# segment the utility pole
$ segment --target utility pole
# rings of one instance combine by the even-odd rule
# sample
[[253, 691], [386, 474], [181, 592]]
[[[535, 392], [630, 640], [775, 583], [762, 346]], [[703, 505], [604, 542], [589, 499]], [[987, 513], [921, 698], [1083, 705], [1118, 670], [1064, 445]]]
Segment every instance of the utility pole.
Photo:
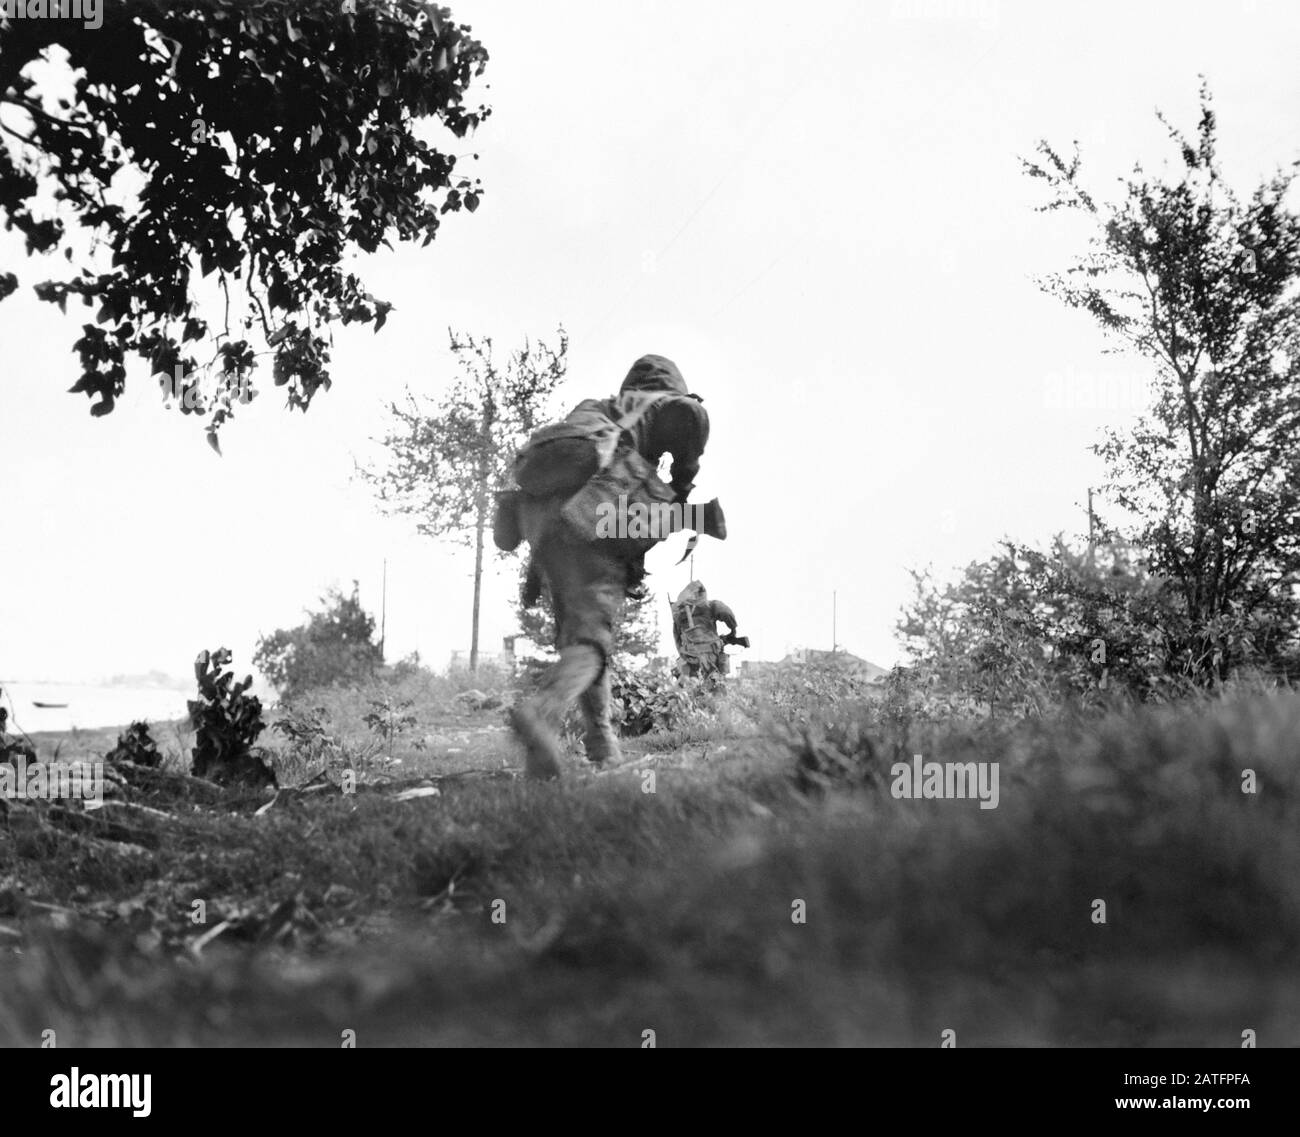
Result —
[[1090, 569], [1095, 569], [1095, 526], [1093, 506], [1093, 490], [1090, 486], [1087, 491], [1088, 499], [1088, 520], [1089, 528], [1088, 551], [1089, 565]]
[[385, 557], [383, 563], [383, 568], [381, 598], [381, 621], [380, 660], [381, 664], [386, 660], [384, 655], [386, 634], [386, 576], [387, 562]]
[[833, 589], [833, 617], [832, 640], [832, 647], [831, 651], [833, 655], [837, 649], [837, 591]]

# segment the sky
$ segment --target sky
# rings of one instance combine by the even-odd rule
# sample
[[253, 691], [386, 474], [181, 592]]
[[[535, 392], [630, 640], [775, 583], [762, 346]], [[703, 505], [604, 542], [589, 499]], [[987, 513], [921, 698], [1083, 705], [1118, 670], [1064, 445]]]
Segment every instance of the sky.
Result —
[[[476, 92], [494, 111], [473, 140], [454, 144], [485, 185], [480, 210], [449, 217], [434, 244], [359, 259], [372, 291], [396, 305], [384, 331], [337, 329], [333, 386], [305, 415], [287, 412], [273, 392], [239, 411], [214, 455], [195, 420], [166, 410], [141, 366], [112, 416], [92, 420], [85, 398], [65, 393], [75, 379], [74, 321], [29, 294], [47, 268], [26, 260], [12, 234], [0, 234], [0, 261], [24, 286], [0, 306], [0, 679], [84, 681], [152, 670], [185, 676], [198, 650], [229, 645], [242, 672], [259, 635], [300, 622], [327, 589], [358, 582], [363, 603], [378, 614], [387, 560], [387, 654], [440, 666], [470, 642], [472, 554], [417, 534], [411, 518], [384, 516], [353, 468], [374, 455], [390, 403], [408, 388], [434, 399], [454, 375], [446, 329], [491, 335], [502, 349], [566, 328], [572, 348], [560, 409], [614, 392], [635, 358], [650, 351], [674, 359], [711, 414], [712, 431], [695, 496], [722, 499], [731, 533], [725, 542], [700, 539], [695, 574], [734, 609], [754, 645], [739, 658], [774, 659], [797, 647], [827, 648], [838, 645], [886, 667], [902, 658], [894, 629], [916, 567], [948, 575], [1008, 535], [1033, 543], [1086, 530], [1086, 491], [1103, 473], [1088, 448], [1106, 426], [1124, 426], [1141, 409], [1142, 362], [1113, 354], [1086, 316], [1067, 310], [1034, 284], [1081, 252], [1086, 231], [1068, 215], [1035, 213], [1042, 187], [1020, 172], [1037, 139], [1081, 144], [1086, 182], [1105, 199], [1137, 160], [1154, 169], [1175, 156], [1154, 111], [1194, 130], [1200, 74], [1209, 79], [1220, 121], [1220, 154], [1230, 179], [1244, 189], [1300, 155], [1300, 7], [1287, 2], [1034, 4], [994, 0], [888, 0], [882, 3], [466, 2], [451, 5], [492, 56]], [[483, 607], [482, 644], [490, 652], [512, 631], [516, 567], [493, 552]], [[689, 581], [680, 534], [650, 554], [651, 587], [673, 595]]]

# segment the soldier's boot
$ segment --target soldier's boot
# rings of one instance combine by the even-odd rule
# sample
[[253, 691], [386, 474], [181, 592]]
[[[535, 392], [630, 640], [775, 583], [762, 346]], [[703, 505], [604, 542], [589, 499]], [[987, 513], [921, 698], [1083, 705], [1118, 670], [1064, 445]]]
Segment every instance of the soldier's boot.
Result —
[[545, 780], [560, 777], [564, 750], [559, 738], [559, 732], [567, 707], [598, 678], [605, 664], [601, 652], [591, 645], [579, 644], [562, 649], [559, 658], [548, 671], [536, 696], [519, 704], [511, 714], [512, 725], [526, 752], [526, 771], [529, 777]]
[[616, 764], [621, 761], [622, 755], [617, 735], [610, 721], [610, 697], [608, 669], [605, 669], [599, 680], [587, 688], [580, 697], [585, 723], [584, 739], [587, 759], [594, 764], [610, 763]]

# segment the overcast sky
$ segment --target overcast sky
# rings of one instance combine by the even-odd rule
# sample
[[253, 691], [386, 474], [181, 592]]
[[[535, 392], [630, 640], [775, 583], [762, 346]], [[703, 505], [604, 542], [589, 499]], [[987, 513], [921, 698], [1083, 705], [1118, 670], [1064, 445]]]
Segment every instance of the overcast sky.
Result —
[[[893, 627], [909, 591], [908, 566], [951, 568], [988, 552], [1003, 533], [1036, 542], [1087, 528], [1083, 503], [1101, 471], [1087, 448], [1101, 430], [1136, 413], [1136, 397], [1087, 405], [1090, 386], [1109, 376], [1140, 392], [1141, 365], [1110, 355], [1089, 321], [1038, 292], [1033, 276], [1065, 267], [1084, 235], [1070, 217], [1032, 212], [1042, 187], [1019, 172], [1036, 139], [1081, 143], [1087, 175], [1104, 196], [1137, 159], [1154, 166], [1173, 155], [1154, 109], [1194, 129], [1199, 72], [1213, 85], [1227, 173], [1242, 187], [1300, 155], [1300, 7], [1292, 3], [1031, 4], [992, 0], [904, 0], [894, 3], [529, 3], [453, 4], [492, 54], [481, 93], [494, 113], [471, 144], [486, 191], [479, 212], [450, 217], [436, 243], [362, 261], [371, 289], [397, 306], [383, 332], [337, 330], [333, 388], [304, 416], [283, 410], [274, 392], [238, 413], [215, 456], [195, 422], [164, 410], [142, 368], [113, 415], [92, 421], [84, 399], [64, 393], [76, 377], [73, 320], [29, 295], [45, 267], [25, 261], [11, 234], [0, 235], [0, 260], [25, 286], [0, 307], [0, 678], [80, 679], [153, 669], [184, 675], [199, 648], [229, 645], [243, 668], [259, 633], [296, 623], [327, 587], [359, 580], [364, 603], [378, 611], [382, 561], [388, 557], [388, 657], [418, 649], [436, 667], [469, 643], [472, 557], [415, 535], [410, 520], [383, 518], [351, 470], [405, 384], [434, 396], [451, 376], [446, 327], [493, 335], [503, 347], [566, 326], [572, 359], [563, 404], [612, 393], [635, 357], [650, 351], [674, 358], [711, 413], [713, 430], [696, 496], [722, 498], [732, 534], [725, 544], [701, 539], [696, 574], [735, 609], [759, 659], [831, 644], [832, 593], [838, 591], [838, 643], [884, 666], [900, 658]], [[489, 651], [511, 630], [513, 568], [487, 582], [482, 640]], [[687, 584], [679, 536], [650, 555], [651, 583], [661, 595]]]

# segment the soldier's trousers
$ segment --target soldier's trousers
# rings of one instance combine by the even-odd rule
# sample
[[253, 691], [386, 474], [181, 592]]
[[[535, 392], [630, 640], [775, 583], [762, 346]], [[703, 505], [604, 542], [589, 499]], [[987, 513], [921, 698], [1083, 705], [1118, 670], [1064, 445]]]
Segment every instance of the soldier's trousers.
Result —
[[537, 695], [515, 708], [513, 726], [525, 747], [529, 776], [545, 778], [559, 776], [562, 753], [559, 736], [565, 713], [575, 698], [580, 702], [584, 720], [584, 740], [588, 759], [596, 763], [619, 758], [619, 746], [610, 718], [608, 660], [612, 656], [614, 632], [622, 610], [629, 578], [629, 563], [603, 552], [597, 542], [578, 540], [559, 516], [562, 499], [530, 500], [521, 510], [522, 530], [531, 547], [534, 566], [545, 582], [555, 611], [559, 659], [548, 669]]

